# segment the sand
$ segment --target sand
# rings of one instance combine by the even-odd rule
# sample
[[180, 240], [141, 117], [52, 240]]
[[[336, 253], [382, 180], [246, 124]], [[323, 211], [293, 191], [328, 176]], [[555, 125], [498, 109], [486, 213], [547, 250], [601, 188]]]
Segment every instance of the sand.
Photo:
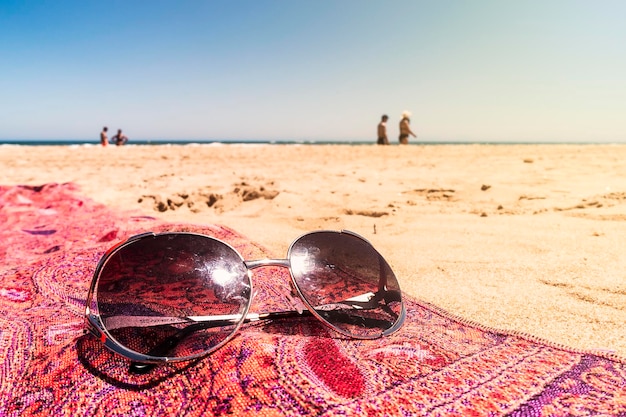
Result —
[[266, 247], [276, 257], [284, 256], [291, 241], [304, 232], [319, 229], [350, 229], [369, 239], [391, 264], [405, 293], [436, 305], [464, 319], [499, 329], [519, 332], [577, 349], [610, 351], [626, 358], [626, 163], [626, 145], [439, 145], [435, 146], [263, 145], [115, 146], [73, 146], [35, 147], [0, 145], [0, 185], [75, 182], [83, 194], [118, 210], [135, 210], [171, 221], [226, 225]]

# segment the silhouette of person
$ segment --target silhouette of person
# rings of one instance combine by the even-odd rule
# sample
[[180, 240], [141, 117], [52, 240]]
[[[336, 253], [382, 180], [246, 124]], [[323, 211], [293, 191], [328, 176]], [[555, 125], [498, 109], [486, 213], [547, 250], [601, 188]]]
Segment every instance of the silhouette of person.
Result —
[[410, 128], [410, 119], [411, 113], [405, 110], [402, 114], [402, 118], [399, 125], [400, 132], [399, 139], [400, 144], [408, 144], [409, 135], [412, 135], [413, 137], [417, 137]]
[[387, 134], [386, 123], [388, 119], [388, 115], [382, 115], [381, 120], [377, 127], [377, 144], [382, 145], [389, 145], [389, 142]]
[[105, 126], [100, 134], [100, 141], [102, 146], [105, 147], [108, 145], [108, 137], [107, 135], [108, 127]]
[[124, 145], [128, 140], [127, 136], [123, 135], [121, 128], [120, 130], [119, 128], [116, 135], [112, 137], [112, 139], [118, 147], [119, 146]]

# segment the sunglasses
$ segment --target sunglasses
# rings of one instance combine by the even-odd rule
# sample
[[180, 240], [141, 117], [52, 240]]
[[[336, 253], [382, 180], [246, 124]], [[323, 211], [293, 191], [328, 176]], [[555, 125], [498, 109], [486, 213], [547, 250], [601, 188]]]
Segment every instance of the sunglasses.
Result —
[[[88, 330], [108, 348], [139, 365], [192, 360], [207, 355], [223, 346], [235, 335], [244, 322], [311, 315], [338, 333], [355, 339], [372, 339], [391, 334], [402, 326], [406, 314], [398, 282], [389, 265], [367, 240], [357, 234], [346, 231], [317, 231], [300, 236], [290, 245], [286, 259], [246, 260], [229, 244], [209, 236], [184, 232], [148, 233], [134, 236], [108, 250], [98, 264], [88, 293], [86, 305], [86, 322]], [[306, 309], [260, 313], [249, 313], [254, 292], [251, 269], [273, 266], [289, 268], [293, 294], [300, 298]]]

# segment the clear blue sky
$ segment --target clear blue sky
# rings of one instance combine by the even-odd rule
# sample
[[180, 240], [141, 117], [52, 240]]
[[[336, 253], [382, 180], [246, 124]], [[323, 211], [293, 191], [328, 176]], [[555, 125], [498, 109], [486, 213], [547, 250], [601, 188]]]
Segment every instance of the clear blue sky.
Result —
[[114, 130], [122, 127], [131, 139], [268, 139], [375, 140], [375, 126], [384, 112], [390, 115], [389, 134], [396, 143], [398, 119], [403, 110], [412, 111], [412, 126], [424, 141], [626, 141], [626, 0], [534, 0], [512, 1], [488, 0], [414, 0], [380, 1], [375, 0], [191, 1], [91, 1], [0, 1], [0, 139], [96, 139], [103, 124]]

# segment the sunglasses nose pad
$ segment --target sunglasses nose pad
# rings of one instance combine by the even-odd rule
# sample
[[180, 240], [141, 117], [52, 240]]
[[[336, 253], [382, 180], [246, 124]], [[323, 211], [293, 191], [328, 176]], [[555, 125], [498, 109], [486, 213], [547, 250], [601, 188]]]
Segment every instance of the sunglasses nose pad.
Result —
[[299, 314], [302, 314], [305, 309], [306, 311], [306, 307], [293, 287], [291, 284], [290, 289], [290, 293], [286, 295], [287, 301], [291, 304], [292, 308], [296, 310]]

